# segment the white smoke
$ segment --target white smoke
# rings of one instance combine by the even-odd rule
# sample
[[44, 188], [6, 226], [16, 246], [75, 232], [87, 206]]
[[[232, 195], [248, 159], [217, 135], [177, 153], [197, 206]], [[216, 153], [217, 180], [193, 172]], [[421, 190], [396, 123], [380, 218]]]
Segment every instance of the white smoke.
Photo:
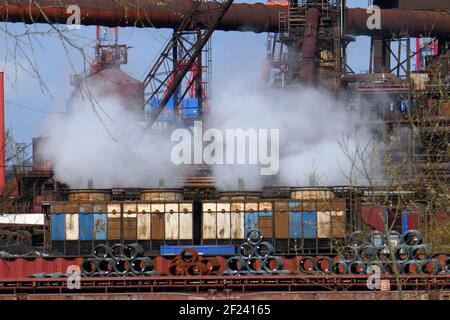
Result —
[[[348, 158], [355, 152], [357, 143], [364, 146], [370, 141], [370, 130], [366, 125], [355, 131], [357, 120], [353, 118], [356, 113], [351, 111], [335, 97], [317, 90], [298, 88], [258, 91], [243, 86], [231, 85], [214, 98], [211, 113], [204, 123], [204, 127], [217, 128], [223, 132], [227, 129], [280, 129], [280, 170], [277, 176], [261, 176], [258, 165], [213, 165], [213, 175], [220, 189], [236, 190], [239, 186], [248, 189], [258, 189], [265, 185], [307, 186], [311, 183], [322, 185], [349, 185], [348, 175], [354, 163]], [[47, 126], [48, 136], [41, 151], [52, 164], [56, 178], [74, 188], [86, 188], [89, 178], [93, 180], [95, 188], [128, 187], [157, 187], [162, 178], [166, 187], [177, 187], [183, 185], [183, 178], [192, 172], [188, 166], [175, 166], [171, 160], [171, 151], [175, 143], [170, 141], [171, 132], [156, 134], [138, 127], [143, 115], [135, 112], [136, 107], [127, 105], [113, 97], [103, 97], [96, 95], [94, 89], [89, 88], [95, 99], [76, 97], [70, 113], [49, 119]], [[349, 148], [345, 153], [342, 147], [342, 142]], [[312, 174], [316, 181], [311, 180]]]
[[52, 164], [56, 178], [65, 183], [69, 184], [71, 188], [86, 188], [89, 179], [93, 179], [94, 188], [129, 187], [156, 187], [160, 185], [160, 179], [164, 179], [164, 186], [169, 187], [180, 186], [183, 182], [183, 172], [180, 167], [171, 164], [170, 157], [171, 144], [167, 134], [155, 133], [149, 134], [149, 130], [144, 130], [138, 125], [142, 120], [142, 114], [136, 113], [136, 107], [124, 104], [114, 97], [105, 97], [96, 93], [95, 89], [91, 87], [88, 92], [93, 96], [78, 97], [72, 102], [71, 111], [62, 116], [52, 117], [46, 124], [48, 136], [44, 141], [42, 152]]
[[[280, 129], [280, 170], [278, 175], [271, 177], [260, 176], [256, 166], [244, 165], [214, 166], [214, 174], [223, 189], [235, 189], [239, 186], [238, 178], [245, 189], [258, 189], [265, 185], [306, 186], [311, 184], [328, 185], [346, 185], [350, 184], [349, 175], [353, 179], [352, 183], [364, 183], [359, 171], [351, 169], [356, 165], [361, 169], [361, 159], [355, 158], [356, 151], [370, 145], [371, 137], [370, 128], [366, 125], [358, 128], [357, 123], [364, 119], [358, 119], [358, 113], [351, 110], [334, 96], [321, 91], [299, 87], [289, 89], [257, 91], [242, 85], [231, 84], [214, 99], [213, 111], [208, 125], [222, 130], [235, 128], [250, 129], [248, 128]], [[378, 171], [377, 159], [372, 159], [371, 170]], [[363, 113], [364, 117], [369, 115]]]

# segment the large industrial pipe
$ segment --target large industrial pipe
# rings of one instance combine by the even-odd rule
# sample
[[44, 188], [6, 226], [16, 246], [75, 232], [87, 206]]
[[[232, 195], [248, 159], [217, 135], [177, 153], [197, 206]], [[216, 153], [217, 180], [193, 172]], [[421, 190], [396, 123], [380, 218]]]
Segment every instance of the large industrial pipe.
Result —
[[316, 82], [316, 71], [315, 60], [317, 52], [317, 44], [319, 29], [319, 25], [320, 13], [319, 9], [315, 7], [310, 7], [312, 8], [307, 9], [305, 19], [305, 31], [302, 49], [302, 53], [301, 66], [303, 83], [307, 86], [315, 86]]
[[[192, 0], [170, 0], [166, 1], [152, 0], [114, 0], [10, 0], [0, 5], [0, 21], [35, 23], [54, 23], [65, 24], [72, 21], [76, 21], [75, 11], [68, 10], [69, 5], [77, 5], [80, 9], [81, 25], [122, 26], [165, 28], [176, 28], [189, 12], [192, 5]], [[381, 29], [371, 29], [367, 28], [367, 22], [372, 13], [363, 8], [348, 8], [345, 14], [345, 30], [347, 34], [396, 36], [408, 33], [412, 36], [425, 36], [430, 35], [447, 38], [450, 33], [450, 13], [443, 11], [405, 10], [395, 9], [381, 9], [380, 14]], [[227, 31], [279, 32], [280, 12], [287, 13], [287, 5], [267, 5], [260, 3], [253, 4], [237, 3], [232, 5], [220, 22], [216, 29]], [[211, 2], [205, 2], [202, 9], [213, 8], [218, 5]]]

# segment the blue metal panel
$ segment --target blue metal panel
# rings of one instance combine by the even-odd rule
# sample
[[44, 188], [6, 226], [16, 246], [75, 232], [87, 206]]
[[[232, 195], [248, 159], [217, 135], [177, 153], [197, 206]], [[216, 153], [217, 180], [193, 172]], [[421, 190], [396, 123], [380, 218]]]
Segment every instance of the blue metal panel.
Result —
[[245, 213], [244, 222], [245, 236], [247, 236], [250, 230], [254, 229], [258, 229], [258, 212], [247, 212]]
[[95, 240], [106, 240], [107, 236], [107, 214], [94, 214], [94, 215], [93, 235]]
[[64, 214], [52, 214], [51, 219], [52, 219], [51, 224], [51, 228], [52, 240], [58, 241], [66, 239], [65, 238], [65, 218]]
[[181, 246], [171, 245], [160, 246], [160, 255], [179, 255], [180, 251], [186, 248], [194, 248], [199, 254], [208, 255], [236, 255], [235, 245], [198, 245], [200, 246], [191, 245]]
[[300, 212], [289, 212], [289, 237], [292, 238], [301, 238], [302, 236], [302, 213]]
[[106, 240], [107, 238], [107, 215], [106, 213], [102, 213], [101, 206], [94, 205], [93, 232], [93, 239], [96, 240]]
[[413, 211], [409, 210], [403, 210], [402, 213], [402, 233], [404, 233], [409, 230], [408, 221], [408, 215]]
[[406, 233], [404, 232], [408, 231], [408, 224], [407, 215], [408, 214], [404, 213], [402, 215], [402, 233]]
[[303, 214], [303, 232], [304, 238], [316, 238], [317, 236], [317, 217], [315, 209], [314, 211], [304, 211]]
[[299, 203], [294, 201], [290, 201], [289, 204], [289, 208], [294, 208], [298, 206], [299, 204]]
[[94, 216], [92, 213], [88, 213], [84, 212], [84, 208], [80, 208], [79, 223], [79, 235], [80, 235], [79, 239], [82, 240], [92, 240], [93, 238], [93, 234]]

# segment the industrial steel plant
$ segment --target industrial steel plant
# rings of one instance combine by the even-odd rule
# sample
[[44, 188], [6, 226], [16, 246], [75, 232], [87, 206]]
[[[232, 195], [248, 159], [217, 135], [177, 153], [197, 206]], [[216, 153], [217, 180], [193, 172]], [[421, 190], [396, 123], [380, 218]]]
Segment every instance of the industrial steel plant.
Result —
[[[450, 129], [450, 0], [372, 0], [360, 8], [350, 7], [346, 0], [299, 0], [238, 3], [234, 1], [178, 0], [9, 0], [0, 2], [1, 38], [15, 39], [15, 49], [2, 40], [0, 84], [0, 298], [61, 299], [109, 298], [164, 299], [218, 299], [447, 299], [450, 295]], [[42, 96], [47, 89], [38, 71], [62, 73], [58, 61], [52, 66], [40, 66], [31, 59], [32, 47], [21, 53], [24, 42], [45, 47], [45, 38], [54, 35], [60, 40], [68, 55], [82, 53], [85, 68], [66, 75], [71, 90], [64, 109], [44, 125], [45, 133], [20, 144], [5, 124], [5, 106], [9, 109], [14, 91], [8, 83], [17, 68], [29, 64], [28, 71], [41, 85]], [[215, 65], [215, 35], [224, 31], [264, 35], [260, 50], [264, 55], [258, 66], [258, 83], [247, 83], [243, 76], [236, 76], [234, 86], [212, 82], [226, 66]], [[140, 80], [124, 71], [139, 46], [130, 47], [118, 36], [124, 31], [145, 29], [149, 36], [169, 28], [157, 54], [143, 54]], [[245, 46], [235, 45], [219, 53], [238, 60]], [[79, 50], [73, 39], [77, 35], [91, 38], [86, 50]], [[368, 41], [367, 50], [349, 53], [362, 35]], [[352, 59], [365, 60], [365, 72], [352, 70]], [[80, 32], [89, 25], [96, 33]], [[18, 90], [25, 83], [14, 83]]]

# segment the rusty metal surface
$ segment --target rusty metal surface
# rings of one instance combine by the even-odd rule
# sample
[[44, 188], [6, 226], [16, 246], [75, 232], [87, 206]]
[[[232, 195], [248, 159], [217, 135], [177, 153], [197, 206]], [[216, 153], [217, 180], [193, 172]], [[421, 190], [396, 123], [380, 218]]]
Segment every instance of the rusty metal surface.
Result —
[[[207, 292], [191, 292], [187, 293], [183, 292], [139, 293], [89, 293], [79, 294], [75, 293], [65, 294], [34, 294], [4, 295], [0, 296], [0, 300], [103, 300], [262, 300], [266, 301], [275, 300], [400, 300], [400, 293], [396, 291], [382, 291], [370, 292], [364, 291], [342, 292], [322, 292], [318, 291], [300, 292], [264, 292], [266, 291], [254, 292], [220, 291], [211, 290]], [[403, 298], [409, 300], [450, 300], [450, 291], [434, 292], [415, 292], [403, 292]]]
[[306, 10], [305, 31], [302, 50], [302, 58], [301, 63], [302, 77], [303, 83], [307, 86], [315, 86], [317, 76], [315, 59], [316, 57], [317, 45], [319, 28], [319, 24], [320, 12], [318, 8], [312, 7]]
[[372, 30], [368, 29], [366, 24], [371, 13], [367, 13], [367, 10], [362, 8], [353, 8], [346, 11], [346, 32], [350, 34], [359, 35], [383, 35], [390, 36], [395, 34], [396, 37], [408, 34], [412, 36], [427, 36], [431, 35], [441, 37], [447, 37], [450, 32], [450, 13], [443, 11], [429, 11], [409, 10], [391, 9], [381, 10], [381, 30]]
[[[243, 292], [250, 291], [274, 291], [279, 292], [316, 291], [367, 291], [367, 276], [359, 276], [355, 275], [349, 276], [303, 275], [299, 276], [291, 275], [284, 276], [243, 276], [239, 277], [229, 276], [174, 276], [107, 278], [80, 278], [80, 288], [76, 293], [99, 292], [105, 293], [118, 292], [186, 292], [210, 292], [211, 289], [237, 291]], [[0, 295], [16, 295], [17, 293], [34, 294], [52, 293], [59, 294], [66, 294], [75, 292], [67, 288], [67, 279], [30, 279], [26, 278], [10, 279], [0, 279]], [[433, 290], [444, 291], [450, 291], [450, 274], [429, 276], [425, 275], [399, 276], [399, 280], [403, 290], [425, 291], [429, 292]], [[397, 283], [394, 276], [383, 276], [382, 280], [390, 280], [390, 290], [397, 290]]]
[[[66, 23], [69, 15], [65, 12], [68, 5], [75, 4], [81, 7], [81, 24], [86, 25], [151, 27], [158, 28], [176, 28], [189, 11], [191, 1], [185, 0], [172, 1], [142, 0], [134, 0], [125, 2], [100, 0], [93, 1], [83, 0], [67, 0], [63, 1], [53, 0], [44, 0], [34, 1], [31, 6], [29, 0], [12, 0], [5, 4], [0, 5], [0, 21], [38, 23]], [[402, 34], [408, 30], [411, 36], [427, 35], [430, 31], [432, 35], [446, 37], [450, 32], [449, 13], [436, 11], [426, 11], [391, 9], [385, 9], [381, 11], [381, 30], [371, 30], [367, 28], [366, 23], [371, 13], [367, 13], [364, 8], [351, 8], [346, 10], [346, 32], [350, 34], [369, 35], [383, 34], [387, 36]], [[280, 12], [288, 11], [286, 5], [274, 5], [237, 3], [232, 5], [221, 21], [216, 29], [228, 31], [277, 32], [279, 27], [279, 18]], [[207, 2], [203, 6], [213, 8], [215, 4]]]
[[45, 273], [66, 272], [68, 266], [73, 265], [79, 266], [83, 258], [38, 258], [16, 258], [0, 259], [0, 278], [4, 279], [23, 278], [31, 274], [45, 272]]
[[450, 2], [447, 0], [426, 0], [428, 1], [420, 0], [398, 0], [398, 7], [401, 9], [418, 9], [423, 10], [423, 9], [427, 10], [440, 9], [449, 9], [450, 11]]

